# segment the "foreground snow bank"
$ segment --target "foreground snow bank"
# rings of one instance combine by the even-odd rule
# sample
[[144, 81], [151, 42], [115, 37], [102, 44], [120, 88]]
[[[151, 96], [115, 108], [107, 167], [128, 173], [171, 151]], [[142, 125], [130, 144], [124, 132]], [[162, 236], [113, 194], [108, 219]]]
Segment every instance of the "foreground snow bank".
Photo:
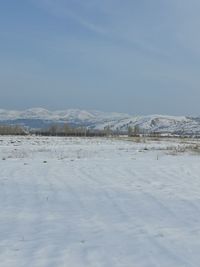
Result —
[[[157, 143], [137, 144], [130, 142], [102, 139], [14, 137], [2, 137], [0, 143], [0, 266], [5, 267], [23, 266], [46, 267], [83, 267], [88, 266], [112, 267], [152, 267], [159, 266], [166, 267], [199, 266], [200, 258], [199, 250], [200, 246], [200, 197], [199, 156], [184, 154], [174, 156], [166, 153], [165, 149], [169, 144]], [[181, 145], [174, 142], [171, 146]]]

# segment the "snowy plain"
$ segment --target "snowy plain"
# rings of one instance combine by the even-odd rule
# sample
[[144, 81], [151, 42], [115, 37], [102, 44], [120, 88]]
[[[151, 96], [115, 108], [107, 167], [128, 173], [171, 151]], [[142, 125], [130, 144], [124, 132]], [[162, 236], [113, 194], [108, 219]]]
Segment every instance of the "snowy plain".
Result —
[[135, 142], [124, 140], [100, 138], [18, 137], [9, 137], [0, 137], [0, 267], [138, 267], [198, 267], [200, 262], [200, 154], [185, 148], [188, 144], [179, 140]]

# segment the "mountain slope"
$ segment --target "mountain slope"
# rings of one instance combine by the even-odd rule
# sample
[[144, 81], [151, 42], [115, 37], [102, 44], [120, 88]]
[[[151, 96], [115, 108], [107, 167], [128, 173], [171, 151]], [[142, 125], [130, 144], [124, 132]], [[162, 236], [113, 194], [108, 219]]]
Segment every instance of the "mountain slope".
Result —
[[114, 119], [130, 117], [131, 116], [126, 114], [120, 113], [112, 113], [97, 111], [88, 111], [76, 109], [71, 109], [59, 111], [50, 111], [46, 109], [40, 108], [31, 108], [33, 109], [29, 109], [22, 111], [8, 110], [0, 109], [0, 121], [10, 120], [23, 119], [31, 119], [52, 120], [58, 120], [62, 121], [77, 120], [84, 121], [96, 119], [110, 119], [114, 118]]
[[46, 109], [40, 108], [33, 108], [22, 111], [8, 110], [0, 109], [0, 124], [16, 124], [25, 126], [32, 129], [49, 127], [51, 124], [56, 123], [60, 124], [67, 123], [74, 126], [82, 126], [87, 127], [93, 129], [102, 130], [108, 126], [113, 130], [119, 130], [125, 132], [127, 131], [129, 127], [134, 128], [136, 125], [143, 132], [149, 132], [147, 133], [158, 132], [164, 133], [187, 134], [200, 134], [200, 118], [187, 117], [183, 116], [166, 116], [160, 115], [138, 116], [132, 116], [127, 114], [119, 113], [113, 113], [97, 111], [88, 111], [76, 109], [72, 109], [57, 111], [50, 111]]

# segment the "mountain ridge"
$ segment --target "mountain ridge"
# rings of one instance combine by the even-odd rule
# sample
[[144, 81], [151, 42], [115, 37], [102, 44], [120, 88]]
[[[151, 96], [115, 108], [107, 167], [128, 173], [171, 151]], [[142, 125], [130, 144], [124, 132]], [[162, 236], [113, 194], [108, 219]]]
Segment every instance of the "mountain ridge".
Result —
[[16, 124], [24, 126], [33, 129], [39, 129], [48, 127], [52, 124], [56, 123], [61, 124], [67, 123], [74, 126], [83, 126], [91, 129], [102, 130], [108, 126], [115, 131], [119, 130], [125, 132], [127, 131], [129, 127], [135, 128], [133, 127], [137, 126], [143, 132], [151, 133], [154, 132], [166, 133], [183, 134], [190, 134], [200, 135], [200, 117], [178, 116], [161, 115], [155, 114], [156, 115], [134, 116], [129, 114], [113, 112], [105, 112], [94, 110], [90, 111], [78, 109], [72, 109], [52, 111], [42, 108], [31, 108], [24, 110], [12, 110], [0, 109], [0, 124], [10, 124], [12, 125]]

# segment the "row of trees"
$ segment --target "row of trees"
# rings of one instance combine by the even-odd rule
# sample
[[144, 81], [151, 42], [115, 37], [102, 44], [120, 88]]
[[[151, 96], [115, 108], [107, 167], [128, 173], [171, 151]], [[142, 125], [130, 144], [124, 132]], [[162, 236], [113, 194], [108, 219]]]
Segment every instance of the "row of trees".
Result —
[[12, 126], [4, 125], [0, 125], [0, 135], [26, 135], [27, 133], [24, 128], [23, 128], [19, 126]]
[[0, 135], [21, 135], [32, 134], [48, 136], [109, 136], [114, 134], [109, 126], [106, 127], [102, 130], [89, 129], [84, 127], [72, 127], [67, 124], [62, 125], [54, 124], [47, 128], [48, 129], [30, 130], [26, 129], [20, 126], [2, 125], [0, 125]]
[[53, 124], [55, 125], [51, 125], [48, 129], [45, 129], [33, 131], [31, 133], [38, 135], [49, 136], [78, 136], [82, 137], [91, 136], [107, 136], [112, 135], [112, 130], [111, 132], [110, 127], [106, 127], [102, 130], [89, 129], [84, 127], [72, 127], [67, 124], [61, 125]]
[[[26, 130], [22, 127], [20, 126], [0, 125], [0, 135], [25, 135], [30, 133], [31, 134], [50, 136], [102, 136], [121, 135], [125, 133], [123, 132], [118, 129], [114, 131], [112, 130], [110, 126], [107, 126], [102, 130], [89, 129], [84, 127], [72, 127], [67, 124], [62, 125], [54, 124], [49, 127], [50, 128], [38, 130]], [[129, 127], [128, 128], [128, 136], [139, 136], [140, 132], [140, 130], [138, 126], [133, 127], [135, 128]]]
[[162, 133], [156, 133], [158, 132], [153, 133], [149, 133], [141, 131], [141, 130], [138, 125], [137, 125], [133, 127], [128, 126], [127, 132], [123, 132], [118, 129], [117, 129], [113, 131], [110, 126], [103, 127], [105, 128], [101, 130], [90, 129], [83, 127], [74, 127], [70, 126], [67, 124], [61, 125], [55, 124], [50, 126], [50, 127], [46, 129], [36, 130], [27, 130], [20, 126], [0, 125], [0, 135], [21, 135], [32, 134], [48, 136], [83, 136], [87, 137], [92, 136], [116, 136], [123, 135], [128, 133], [128, 136], [131, 137], [147, 136], [152, 137], [160, 137]]
[[135, 136], [139, 136], [140, 134], [140, 129], [138, 125], [136, 125], [133, 127], [129, 126], [128, 129], [128, 136], [130, 137]]
[[61, 125], [54, 124], [49, 127], [49, 128], [44, 130], [34, 131], [35, 134], [43, 135], [58, 136], [115, 136], [124, 135], [128, 133], [128, 136], [138, 136], [142, 133], [139, 127], [140, 126], [128, 127], [128, 128], [127, 132], [123, 131], [119, 129], [114, 130], [109, 126], [105, 126], [102, 130], [90, 129], [83, 127], [72, 127], [67, 124], [61, 126]]

